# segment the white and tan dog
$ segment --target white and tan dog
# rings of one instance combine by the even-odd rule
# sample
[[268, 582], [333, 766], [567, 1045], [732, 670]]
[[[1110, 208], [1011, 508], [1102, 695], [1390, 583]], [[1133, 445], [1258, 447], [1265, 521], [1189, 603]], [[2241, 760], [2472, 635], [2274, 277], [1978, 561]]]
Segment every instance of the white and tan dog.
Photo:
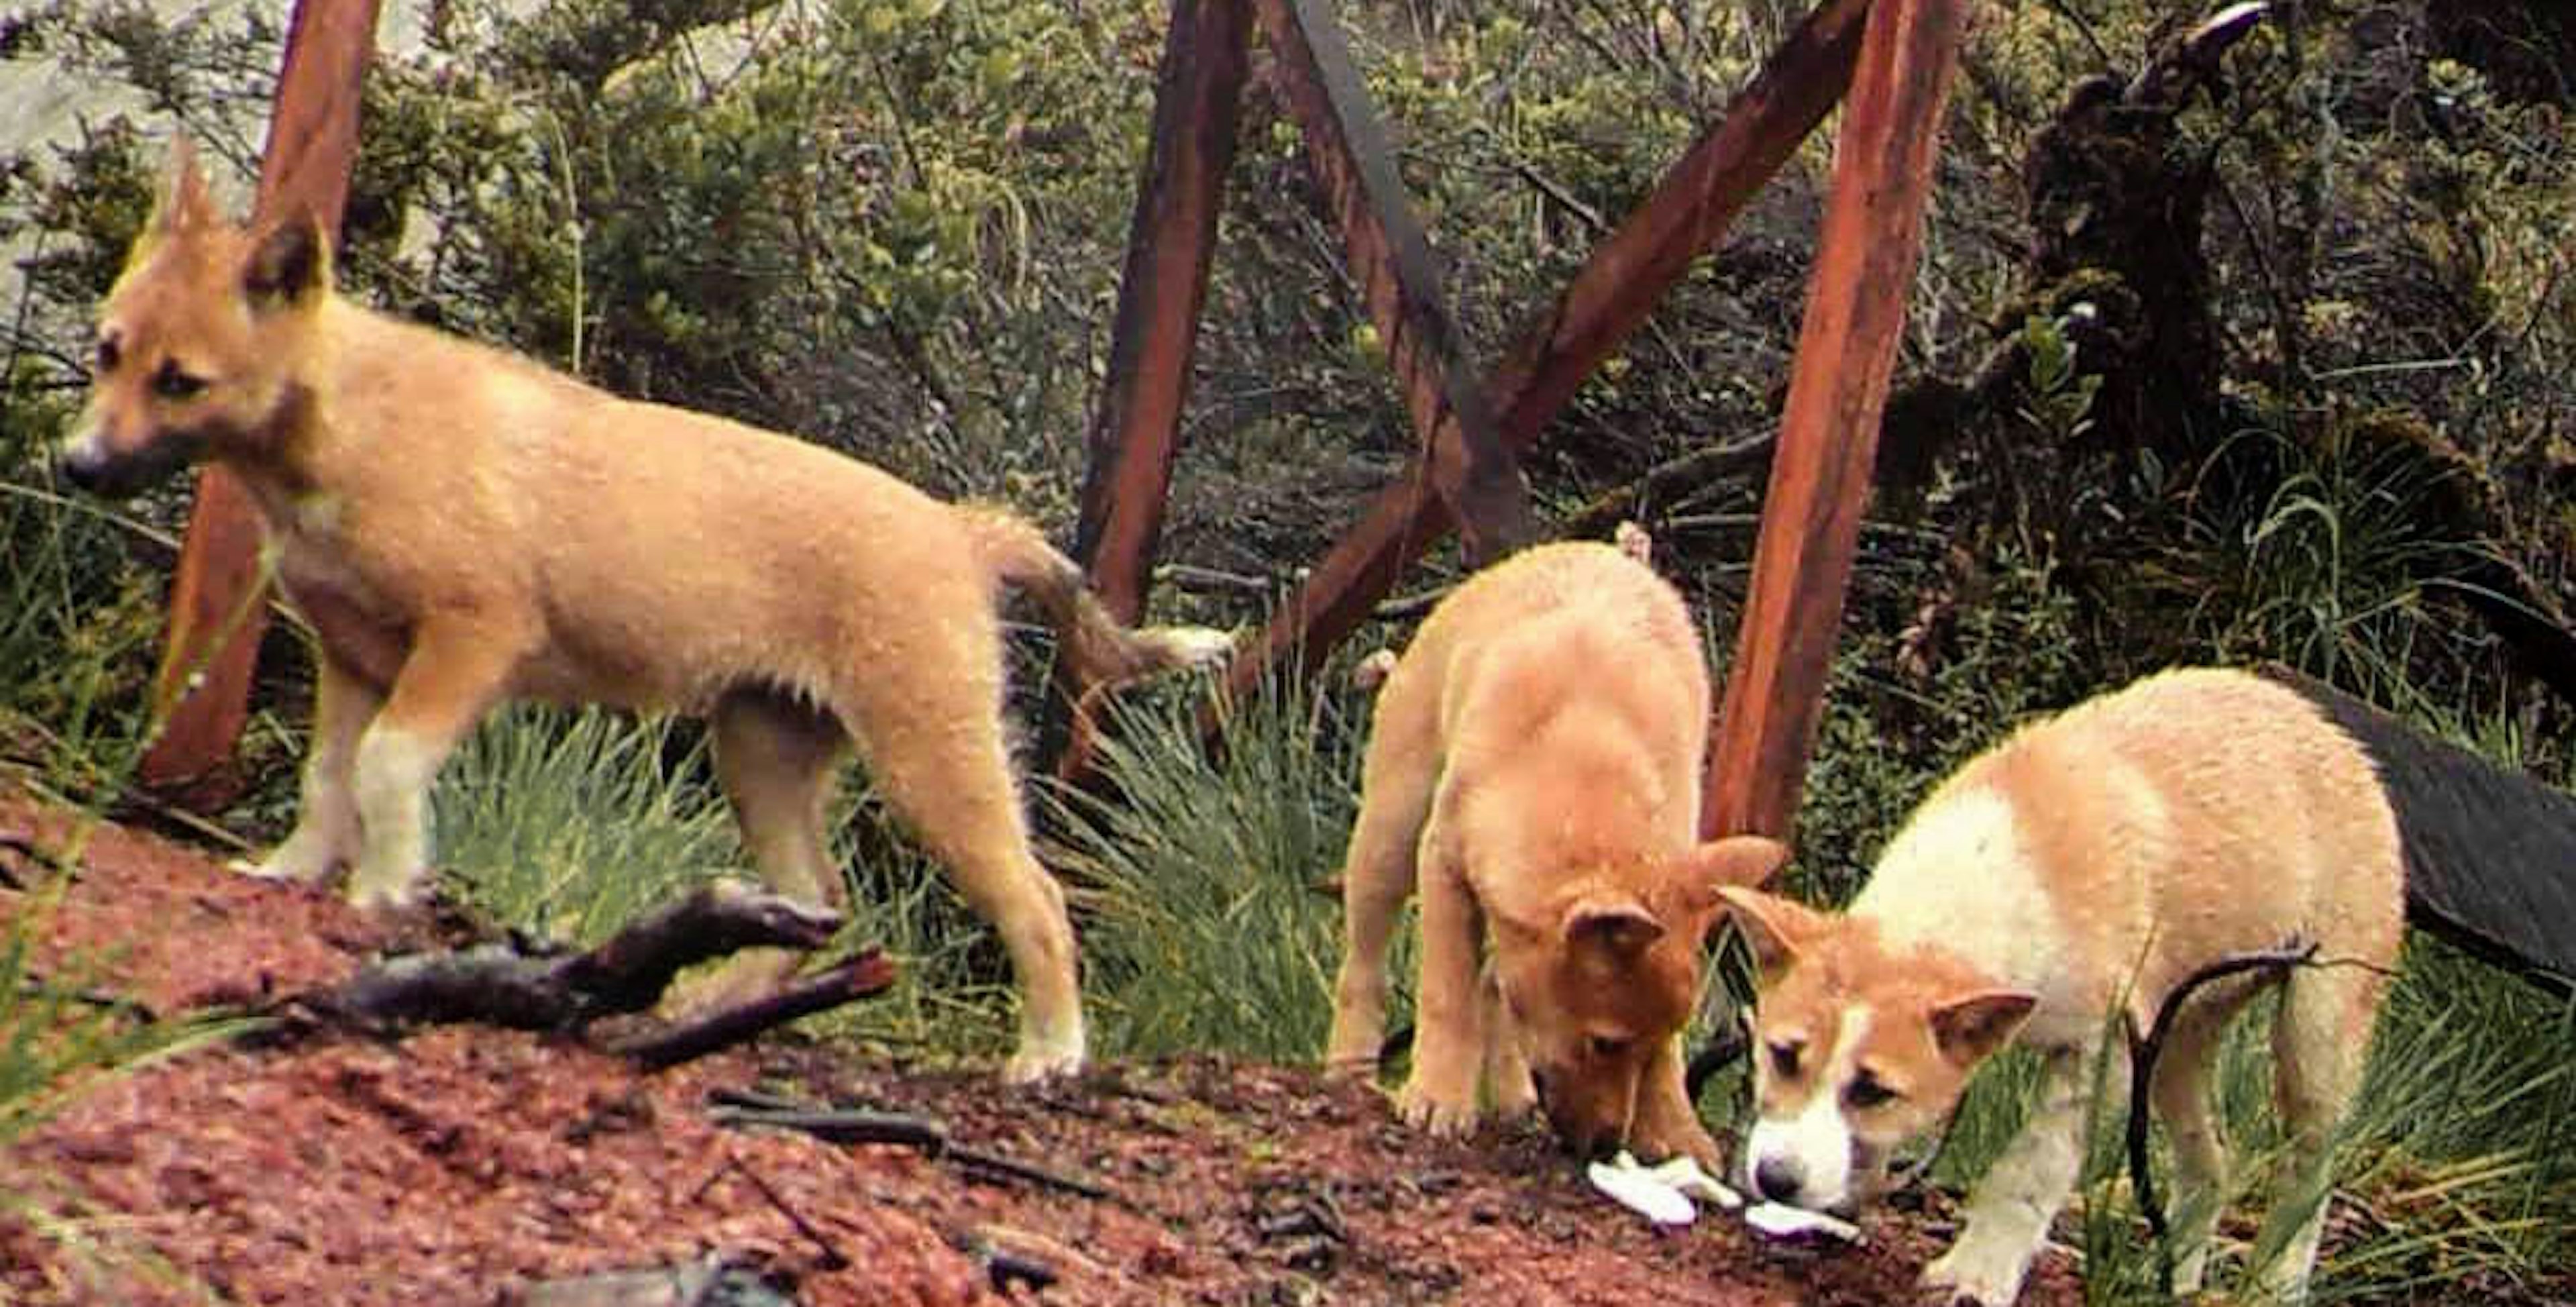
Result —
[[430, 861], [425, 796], [444, 758], [500, 702], [525, 697], [682, 711], [711, 719], [718, 773], [752, 857], [774, 889], [811, 903], [838, 903], [841, 880], [827, 859], [822, 818], [840, 764], [855, 741], [880, 789], [1002, 937], [1025, 996], [1013, 1079], [1071, 1071], [1085, 1056], [1073, 940], [1060, 888], [1033, 858], [1003, 739], [999, 588], [1027, 588], [1050, 609], [1091, 677], [1112, 681], [1221, 654], [1227, 642], [1214, 632], [1122, 630], [1084, 588], [1079, 569], [1009, 513], [943, 504], [873, 467], [788, 437], [669, 407], [625, 401], [517, 357], [371, 312], [336, 295], [321, 232], [308, 217], [247, 232], [219, 215], [184, 145], [163, 199], [99, 315], [91, 395], [60, 456], [68, 479], [106, 493], [130, 492], [190, 461], [213, 460], [235, 472], [257, 503], [285, 591], [321, 636], [316, 718], [297, 827], [259, 872], [307, 882], [350, 868], [350, 899], [368, 908], [410, 901]]
[[1624, 1145], [1647, 1155], [1688, 1154], [1715, 1169], [1719, 1154], [1686, 1097], [1677, 1040], [1699, 990], [1703, 940], [1718, 916], [1720, 886], [1761, 884], [1786, 857], [1778, 843], [1751, 837], [1700, 843], [1697, 830], [1710, 693], [1700, 638], [1679, 595], [1629, 551], [1581, 542], [1535, 547], [1473, 576], [1430, 614], [1380, 687], [1364, 767], [1364, 800], [1342, 874], [1346, 934], [1327, 1064], [1343, 1074], [1374, 1071], [1383, 1039], [1387, 952], [1402, 902], [1420, 889], [1421, 963], [1411, 1073], [1398, 1098], [1405, 1120], [1442, 1136], [1467, 1133], [1481, 1119], [1480, 1079], [1497, 1114], [1515, 1115], [1542, 1104], [1562, 1139], [1586, 1155]]
[[[2126, 1056], [2094, 1057], [2110, 1020], [2144, 1033], [2175, 986], [2215, 960], [2308, 941], [2328, 965], [2288, 969], [2274, 1036], [2276, 1099], [2294, 1151], [2270, 1215], [2282, 1252], [2260, 1275], [2270, 1293], [2303, 1296], [2322, 1226], [2331, 1137], [2363, 1070], [2368, 1034], [2402, 935], [2404, 872], [2399, 826], [2367, 750], [2298, 692], [2248, 673], [2198, 668], [2157, 675], [2022, 730], [1942, 783], [1893, 838], [1849, 912], [1832, 916], [1754, 891], [1726, 892], [1758, 960], [1756, 1121], [1744, 1153], [1745, 1179], [1766, 1198], [1803, 1207], [1847, 1210], [1881, 1190], [1891, 1149], [1945, 1121], [1975, 1066], [2017, 1039], [2045, 1059], [2034, 1117], [1972, 1191], [1956, 1244], [1924, 1271], [1927, 1286], [1983, 1304], [2009, 1303], [2079, 1172], [2089, 1080], [2097, 1061], [2124, 1076]], [[2174, 1145], [2177, 1197], [2176, 1288], [2198, 1288], [2224, 1188], [2225, 1159], [2208, 1100], [2211, 1064], [2223, 1025], [2266, 981], [2260, 976], [2197, 990], [2175, 1023], [2149, 1091]]]

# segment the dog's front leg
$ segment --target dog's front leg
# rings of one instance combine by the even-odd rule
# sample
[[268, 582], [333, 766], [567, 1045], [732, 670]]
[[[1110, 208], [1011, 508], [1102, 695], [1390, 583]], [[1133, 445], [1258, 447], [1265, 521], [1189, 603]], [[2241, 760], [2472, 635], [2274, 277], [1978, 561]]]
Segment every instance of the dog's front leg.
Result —
[[320, 653], [311, 739], [302, 776], [297, 824], [286, 840], [248, 874], [264, 878], [317, 884], [359, 855], [363, 831], [353, 788], [354, 759], [362, 733], [383, 702], [383, 691], [335, 659], [326, 648]]
[[[2096, 1060], [2106, 1061], [2115, 1076], [2126, 1068], [2125, 1058], [2095, 1059], [2079, 1048], [2048, 1051], [2036, 1100], [2027, 1123], [1969, 1194], [1959, 1236], [1951, 1249], [1924, 1269], [1923, 1283], [1949, 1301], [1968, 1300], [1986, 1307], [2003, 1307], [2015, 1300], [2031, 1260], [2074, 1185], [2083, 1157], [2089, 1070]], [[2116, 1099], [2120, 1085], [2104, 1086]]]
[[1483, 1005], [1479, 986], [1481, 915], [1460, 867], [1451, 858], [1425, 856], [1420, 874], [1420, 967], [1412, 1070], [1397, 1100], [1406, 1122], [1439, 1137], [1461, 1137], [1472, 1132], [1477, 1122], [1477, 1078], [1484, 1059]]
[[1725, 1175], [1720, 1149], [1699, 1118], [1686, 1090], [1680, 1035], [1676, 1034], [1658, 1047], [1640, 1073], [1634, 1121], [1630, 1134], [1631, 1149], [1650, 1160], [1689, 1155], [1712, 1176]]
[[389, 697], [360, 737], [355, 753], [353, 790], [362, 827], [363, 849], [350, 881], [348, 900], [362, 911], [398, 910], [412, 904], [429, 865], [428, 792], [440, 767], [464, 735], [501, 696], [521, 645], [478, 630], [423, 628]]
[[1483, 970], [1480, 992], [1485, 1049], [1484, 1078], [1490, 1092], [1493, 1111], [1498, 1119], [1511, 1121], [1536, 1114], [1540, 1106], [1532, 1070], [1518, 1029], [1502, 993], [1497, 966], [1489, 959]]

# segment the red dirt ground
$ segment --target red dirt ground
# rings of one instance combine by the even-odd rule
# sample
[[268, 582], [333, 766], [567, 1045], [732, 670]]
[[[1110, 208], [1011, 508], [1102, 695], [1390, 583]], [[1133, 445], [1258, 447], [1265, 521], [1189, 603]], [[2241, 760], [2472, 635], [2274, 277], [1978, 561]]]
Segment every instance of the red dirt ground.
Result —
[[[1662, 1234], [1590, 1192], [1567, 1161], [1527, 1134], [1445, 1146], [1407, 1135], [1370, 1089], [1326, 1084], [1309, 1070], [1200, 1060], [1116, 1066], [1047, 1091], [1011, 1091], [986, 1076], [862, 1061], [789, 1035], [654, 1075], [556, 1038], [449, 1027], [390, 1044], [340, 1035], [278, 1048], [210, 1048], [97, 1088], [0, 1161], [1, 1190], [53, 1180], [55, 1201], [87, 1216], [79, 1247], [0, 1223], [0, 1301], [31, 1304], [212, 1301], [303, 1304], [518, 1303], [531, 1282], [729, 1253], [761, 1266], [806, 1304], [1135, 1303], [1871, 1304], [1902, 1301], [1937, 1237], [1921, 1218], [1882, 1213], [1861, 1249], [1769, 1245], [1716, 1214]], [[95, 831], [39, 956], [88, 959], [111, 988], [166, 1013], [336, 980], [367, 959], [379, 936], [335, 900], [226, 873], [204, 852], [105, 825]], [[1096, 1183], [1112, 1196], [1098, 1199], [981, 1173], [904, 1147], [827, 1145], [801, 1135], [721, 1129], [707, 1118], [710, 1091], [753, 1086], [802, 1099], [923, 1114], [944, 1123], [952, 1140]], [[0, 830], [60, 848], [68, 820], [0, 793]], [[1060, 1277], [1047, 1289], [994, 1288], [993, 1249], [1039, 1262]], [[2038, 1307], [2081, 1301], [2063, 1257], [2048, 1256], [2022, 1301]], [[0, 852], [0, 881], [36, 882], [42, 868]], [[23, 911], [28, 894], [0, 888], [0, 918]]]

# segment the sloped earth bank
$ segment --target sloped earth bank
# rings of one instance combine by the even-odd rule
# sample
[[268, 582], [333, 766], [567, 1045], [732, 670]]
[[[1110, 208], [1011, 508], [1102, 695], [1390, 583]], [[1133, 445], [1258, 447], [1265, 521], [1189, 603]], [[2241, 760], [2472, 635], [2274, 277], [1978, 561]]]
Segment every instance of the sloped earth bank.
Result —
[[[79, 1249], [0, 1224], [0, 1301], [40, 1304], [208, 1301], [312, 1304], [525, 1302], [537, 1282], [726, 1254], [786, 1287], [777, 1300], [811, 1304], [1140, 1303], [1870, 1304], [1902, 1301], [1936, 1238], [1923, 1217], [1879, 1216], [1861, 1250], [1761, 1244], [1728, 1218], [1660, 1234], [1592, 1193], [1543, 1140], [1525, 1135], [1451, 1146], [1407, 1136], [1370, 1089], [1326, 1084], [1308, 1070], [1196, 1060], [1114, 1067], [1042, 1092], [1006, 1089], [985, 1076], [864, 1062], [787, 1035], [657, 1075], [554, 1039], [451, 1027], [390, 1044], [341, 1036], [278, 1049], [210, 1048], [99, 1088], [0, 1161], [1, 1189], [45, 1184], [87, 1216]], [[368, 957], [378, 937], [334, 900], [229, 874], [201, 853], [146, 834], [100, 827], [41, 952], [48, 964], [87, 956], [113, 990], [167, 1012], [337, 979]], [[802, 1099], [928, 1115], [954, 1140], [1099, 1186], [1106, 1198], [992, 1175], [906, 1147], [828, 1145], [802, 1135], [722, 1129], [708, 1119], [711, 1092], [752, 1086]], [[69, 821], [0, 795], [0, 830], [58, 847]], [[2048, 1258], [2024, 1303], [2073, 1303], [2081, 1294], [2062, 1258]], [[995, 1273], [1025, 1262], [1056, 1276], [1042, 1291]], [[0, 870], [31, 881], [27, 859], [0, 851]], [[26, 892], [0, 889], [0, 915], [26, 910]]]

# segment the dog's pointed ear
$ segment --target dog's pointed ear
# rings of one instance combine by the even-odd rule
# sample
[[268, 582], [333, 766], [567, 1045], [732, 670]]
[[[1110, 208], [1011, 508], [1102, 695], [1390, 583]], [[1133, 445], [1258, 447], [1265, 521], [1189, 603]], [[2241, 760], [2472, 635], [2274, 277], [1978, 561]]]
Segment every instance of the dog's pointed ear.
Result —
[[1807, 940], [1826, 926], [1822, 915], [1794, 901], [1740, 885], [1719, 887], [1717, 895], [1733, 917], [1752, 954], [1761, 987], [1768, 988], [1796, 962]]
[[1598, 950], [1597, 955], [1623, 962], [1633, 960], [1666, 934], [1666, 927], [1642, 901], [1631, 895], [1600, 891], [1577, 898], [1567, 908], [1561, 921], [1564, 938], [1571, 951]]
[[146, 228], [151, 234], [164, 235], [216, 225], [221, 221], [199, 163], [195, 146], [189, 137], [182, 135], [173, 140], [164, 168], [162, 187]]
[[1730, 887], [1758, 888], [1769, 881], [1787, 861], [1790, 850], [1781, 842], [1758, 835], [1736, 835], [1702, 843], [1683, 854], [1672, 881], [1684, 887], [1693, 912], [1717, 912], [1725, 907], [1721, 892]]
[[1972, 1067], [2008, 1044], [2020, 1031], [2036, 1005], [2037, 996], [2024, 990], [1986, 989], [1955, 997], [1932, 1008], [1928, 1018], [1937, 1047], [1954, 1065], [1964, 1070]]
[[242, 273], [243, 291], [255, 307], [265, 310], [303, 304], [328, 287], [330, 278], [329, 251], [319, 222], [309, 210], [298, 205], [282, 217], [263, 226]]

